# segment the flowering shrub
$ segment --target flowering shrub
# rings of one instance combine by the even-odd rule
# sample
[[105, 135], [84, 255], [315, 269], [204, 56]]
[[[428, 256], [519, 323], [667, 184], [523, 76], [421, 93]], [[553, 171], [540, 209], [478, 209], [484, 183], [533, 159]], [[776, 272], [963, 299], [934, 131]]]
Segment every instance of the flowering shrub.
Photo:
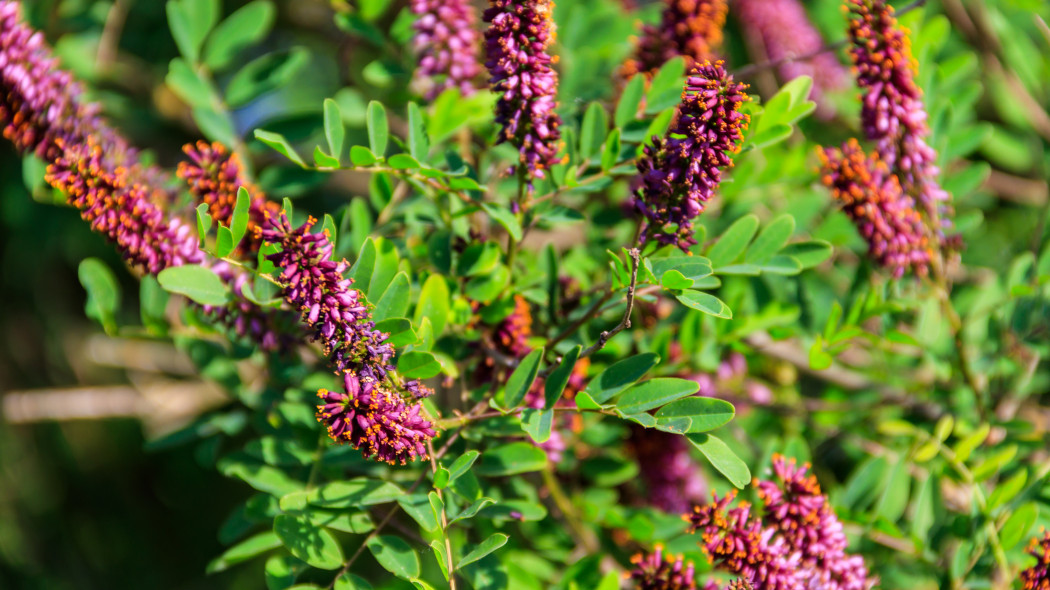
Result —
[[[239, 576], [236, 585], [271, 588], [594, 588], [691, 589], [1050, 588], [1050, 547], [1045, 438], [1050, 242], [1047, 237], [1050, 47], [1047, 8], [1033, 2], [917, 1], [896, 9], [884, 0], [658, 0], [650, 3], [609, 0], [433, 0], [289, 3], [197, 0], [146, 2], [0, 2], [0, 127], [24, 174], [4, 195], [6, 211], [71, 206], [116, 255], [79, 262], [87, 313], [106, 333], [95, 342], [157, 346], [183, 365], [189, 392], [222, 392], [148, 433], [151, 449], [195, 444], [206, 466], [237, 482], [241, 503], [218, 529], [225, 549], [200, 569]], [[149, 15], [169, 26], [171, 46], [136, 56], [120, 40]], [[133, 280], [140, 283], [135, 320], [120, 295]], [[128, 362], [125, 386], [142, 393], [141, 365]], [[11, 245], [34, 231], [10, 215]], [[75, 404], [47, 416], [74, 418]]]

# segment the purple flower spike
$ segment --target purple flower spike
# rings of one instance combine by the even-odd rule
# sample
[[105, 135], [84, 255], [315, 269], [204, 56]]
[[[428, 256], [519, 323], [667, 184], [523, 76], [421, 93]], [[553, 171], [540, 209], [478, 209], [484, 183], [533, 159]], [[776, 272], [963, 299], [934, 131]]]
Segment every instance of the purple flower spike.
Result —
[[715, 58], [714, 49], [721, 45], [728, 6], [726, 0], [666, 0], [659, 25], [645, 25], [635, 55], [625, 63], [621, 71], [624, 78], [640, 73], [652, 74], [668, 61], [680, 55], [686, 58], [686, 71], [691, 70], [695, 65]]
[[909, 196], [903, 193], [897, 177], [890, 174], [884, 162], [876, 155], [869, 157], [855, 140], [850, 140], [841, 150], [826, 148], [819, 153], [823, 163], [823, 183], [830, 188], [835, 199], [841, 202], [846, 213], [854, 222], [869, 245], [869, 254], [875, 262], [893, 272], [894, 276], [899, 278], [909, 269], [920, 275], [927, 275], [931, 254], [923, 223]]
[[560, 141], [560, 117], [555, 113], [558, 78], [551, 64], [556, 60], [545, 52], [554, 38], [553, 5], [550, 0], [493, 0], [484, 14], [484, 21], [491, 24], [485, 33], [488, 71], [492, 90], [500, 95], [496, 107], [496, 122], [501, 128], [499, 141], [512, 143], [519, 151], [518, 168], [530, 183], [535, 178], [545, 178], [547, 169], [562, 161], [557, 157]]
[[371, 376], [358, 376], [348, 372], [344, 376], [345, 392], [318, 391], [318, 395], [324, 402], [317, 406], [317, 417], [327, 428], [330, 436], [337, 441], [346, 442], [359, 449], [366, 458], [373, 457], [391, 464], [404, 464], [414, 459], [427, 457], [426, 442], [436, 435], [430, 422], [420, 416], [421, 405], [408, 406], [399, 394], [390, 390], [385, 382], [377, 381]]
[[630, 578], [634, 583], [634, 587], [639, 590], [696, 590], [695, 575], [694, 567], [692, 563], [685, 564], [681, 556], [676, 557], [663, 554], [663, 548], [657, 545], [652, 553], [638, 554], [632, 557], [631, 562], [636, 566], [630, 573]]
[[410, 0], [411, 11], [418, 16], [414, 26], [416, 32], [412, 44], [420, 59], [417, 71], [418, 85], [425, 90], [426, 97], [431, 100], [448, 88], [458, 88], [464, 97], [475, 93], [474, 81], [482, 70], [477, 56], [480, 45], [480, 33], [476, 27], [476, 18], [469, 0]]
[[797, 0], [737, 0], [734, 9], [738, 21], [750, 36], [760, 41], [769, 59], [777, 61], [786, 60], [778, 69], [781, 78], [786, 81], [802, 76], [810, 76], [814, 83], [809, 97], [818, 104], [817, 114], [823, 118], [829, 118], [834, 115], [834, 108], [823, 99], [824, 93], [845, 87], [848, 73], [833, 52], [824, 51], [806, 60], [793, 59], [820, 51], [825, 42], [810, 21], [803, 5]]
[[780, 455], [773, 455], [773, 468], [777, 481], [757, 481], [758, 495], [765, 504], [765, 519], [800, 556], [801, 566], [807, 571], [811, 582], [829, 590], [864, 590], [871, 585], [866, 566], [860, 556], [846, 554], [847, 542], [842, 525], [832, 511], [815, 477], [807, 474], [808, 465], [798, 466], [793, 458], [789, 460]]
[[129, 264], [140, 266], [147, 272], [154, 275], [167, 268], [187, 264], [200, 264], [204, 259], [203, 253], [199, 250], [195, 233], [191, 227], [176, 218], [168, 220], [154, 203], [154, 196], [149, 187], [130, 181], [129, 169], [122, 167], [110, 168], [103, 147], [90, 137], [83, 145], [66, 145], [65, 139], [55, 138], [55, 147], [60, 155], [48, 167], [45, 178], [49, 184], [67, 194], [70, 204], [77, 208], [94, 231], [101, 233], [115, 244]]
[[750, 118], [738, 110], [747, 99], [745, 84], [736, 83], [720, 62], [707, 62], [695, 68], [687, 79], [677, 119], [662, 141], [654, 137], [653, 145], [645, 147], [645, 154], [637, 163], [642, 185], [634, 202], [636, 207], [648, 220], [644, 236], [655, 238], [660, 244], [673, 244], [685, 251], [696, 242], [693, 233], [693, 219], [702, 212], [705, 202], [711, 198], [721, 179], [722, 169], [732, 166], [730, 154], [738, 151]]
[[628, 445], [640, 469], [640, 477], [646, 486], [646, 500], [653, 506], [669, 513], [682, 513], [704, 498], [708, 487], [699, 467], [690, 455], [689, 445], [682, 435], [632, 425]]
[[922, 100], [922, 91], [915, 82], [917, 64], [912, 55], [907, 31], [898, 27], [893, 8], [883, 0], [849, 0], [849, 35], [852, 46], [850, 52], [854, 65], [858, 85], [863, 91], [861, 121], [866, 137], [877, 142], [877, 152], [892, 172], [899, 177], [903, 190], [913, 197], [934, 221], [942, 214], [948, 214], [946, 203], [951, 196], [936, 183], [940, 170], [936, 164], [937, 153], [926, 143], [930, 132]]

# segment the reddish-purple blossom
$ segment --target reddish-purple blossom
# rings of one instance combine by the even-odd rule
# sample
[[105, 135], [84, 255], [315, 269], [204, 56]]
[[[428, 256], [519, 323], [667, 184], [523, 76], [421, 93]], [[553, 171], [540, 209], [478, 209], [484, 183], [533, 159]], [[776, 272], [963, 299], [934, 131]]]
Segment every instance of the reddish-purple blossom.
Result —
[[621, 71], [625, 79], [637, 73], [651, 74], [668, 61], [678, 56], [686, 57], [686, 71], [691, 70], [694, 65], [715, 58], [714, 50], [722, 43], [724, 25], [728, 8], [726, 0], [666, 0], [659, 25], [644, 25], [635, 55], [625, 63]]
[[509, 142], [519, 150], [517, 169], [530, 183], [535, 178], [545, 178], [547, 169], [561, 161], [557, 156], [560, 142], [560, 118], [555, 112], [558, 77], [552, 66], [554, 60], [546, 51], [554, 39], [553, 4], [550, 0], [492, 0], [483, 19], [491, 26], [485, 31], [487, 62], [492, 90], [499, 94], [495, 119], [500, 128], [499, 142]]
[[848, 0], [850, 49], [858, 85], [863, 91], [861, 121], [866, 137], [877, 142], [876, 150], [891, 172], [899, 177], [903, 190], [917, 200], [933, 221], [937, 219], [950, 196], [938, 183], [939, 169], [936, 164], [937, 154], [926, 142], [930, 132], [922, 99], [922, 92], [915, 81], [917, 64], [912, 54], [907, 31], [898, 26], [893, 8], [883, 0]]
[[627, 445], [640, 469], [639, 476], [645, 486], [645, 499], [651, 505], [666, 512], [682, 513], [705, 498], [708, 487], [699, 466], [689, 453], [690, 446], [683, 435], [632, 425]]
[[1050, 590], [1050, 532], [1046, 532], [1041, 539], [1033, 538], [1028, 549], [1028, 554], [1036, 558], [1036, 563], [1030, 567], [1022, 571], [1020, 575], [1024, 590]]
[[866, 590], [875, 585], [861, 557], [846, 553], [847, 543], [842, 526], [828, 504], [813, 476], [805, 474], [809, 466], [800, 467], [776, 454], [772, 460], [776, 481], [754, 481], [765, 507], [760, 516], [744, 501], [731, 508], [734, 493], [703, 506], [697, 506], [686, 516], [692, 531], [701, 534], [701, 546], [716, 568], [738, 576], [742, 585], [771, 590], [804, 590], [810, 588], [826, 588], [830, 590]]
[[390, 389], [388, 382], [377, 380], [371, 375], [357, 375], [347, 370], [344, 375], [345, 392], [334, 392], [322, 389], [317, 393], [323, 403], [317, 406], [317, 418], [325, 425], [330, 436], [337, 441], [349, 443], [366, 457], [374, 457], [384, 462], [404, 464], [416, 458], [427, 457], [426, 443], [436, 435], [430, 422], [420, 415], [421, 407], [418, 403], [409, 406], [400, 394]]
[[693, 563], [685, 563], [681, 556], [664, 555], [662, 546], [657, 545], [652, 553], [637, 554], [630, 559], [635, 566], [630, 573], [630, 578], [637, 590], [696, 590], [695, 575]]
[[463, 96], [467, 96], [475, 92], [474, 81], [482, 71], [478, 56], [481, 36], [476, 26], [476, 18], [469, 0], [410, 0], [411, 11], [417, 16], [414, 26], [416, 33], [412, 42], [413, 48], [419, 55], [419, 63], [416, 73], [418, 86], [423, 89], [428, 99], [432, 99], [447, 88], [458, 88]]
[[[778, 69], [781, 78], [786, 81], [801, 76], [809, 76], [814, 80], [810, 96], [818, 104], [817, 115], [827, 118], [834, 114], [833, 107], [822, 98], [825, 92], [844, 88], [848, 74], [833, 52], [820, 50], [824, 47], [824, 41], [809, 19], [804, 6], [799, 0], [737, 0], [733, 7], [738, 21], [749, 35], [761, 44], [768, 59], [781, 62]], [[805, 59], [795, 59], [803, 56], [810, 56]]]
[[758, 494], [765, 506], [764, 521], [778, 531], [790, 547], [799, 553], [801, 566], [809, 575], [809, 580], [828, 590], [864, 590], [873, 585], [861, 556], [846, 554], [848, 543], [841, 523], [831, 509], [815, 477], [811, 474], [807, 475], [808, 465], [798, 466], [795, 460], [774, 454], [772, 465], [777, 481], [760, 481], [756, 483]]
[[197, 202], [207, 204], [209, 213], [215, 221], [230, 227], [239, 188], [244, 187], [249, 195], [249, 210], [247, 232], [241, 246], [241, 252], [255, 254], [258, 250], [259, 244], [256, 229], [262, 225], [267, 215], [278, 215], [280, 206], [266, 199], [265, 195], [243, 175], [240, 158], [218, 142], [210, 143], [199, 141], [195, 144], [187, 144], [182, 148], [190, 160], [180, 162], [177, 173], [188, 185]]
[[69, 203], [79, 210], [82, 218], [90, 224], [93, 230], [102, 234], [115, 244], [127, 262], [154, 275], [167, 268], [184, 264], [199, 264], [204, 260], [193, 229], [176, 218], [166, 219], [162, 211], [154, 202], [153, 191], [147, 186], [131, 181], [128, 169], [123, 167], [110, 168], [103, 147], [90, 136], [84, 144], [67, 145], [65, 138], [55, 138], [55, 146], [58, 156], [47, 168], [46, 180], [51, 185], [68, 195]]
[[854, 222], [869, 245], [869, 254], [875, 262], [891, 271], [895, 277], [900, 277], [909, 269], [920, 275], [927, 274], [931, 253], [922, 219], [914, 208], [912, 199], [902, 191], [898, 178], [890, 173], [885, 163], [880, 160], [878, 155], [868, 156], [856, 141], [851, 139], [842, 149], [826, 148], [819, 153], [823, 162], [822, 182], [830, 188], [835, 199], [842, 203], [843, 209]]
[[654, 137], [653, 145], [645, 147], [645, 154], [637, 163], [642, 183], [635, 200], [635, 207], [647, 218], [645, 236], [654, 238], [662, 244], [673, 244], [685, 250], [696, 243], [693, 233], [693, 219], [700, 214], [721, 180], [722, 169], [732, 166], [730, 154], [738, 151], [750, 118], [738, 109], [748, 98], [745, 92], [747, 85], [735, 82], [720, 62], [708, 62], [695, 67], [687, 79], [677, 119], [662, 141]]

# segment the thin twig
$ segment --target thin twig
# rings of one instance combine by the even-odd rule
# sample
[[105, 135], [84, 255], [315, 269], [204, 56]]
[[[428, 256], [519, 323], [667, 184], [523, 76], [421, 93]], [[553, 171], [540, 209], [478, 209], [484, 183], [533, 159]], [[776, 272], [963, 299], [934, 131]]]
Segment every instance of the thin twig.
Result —
[[631, 316], [634, 305], [637, 282], [638, 269], [640, 265], [640, 251], [636, 248], [632, 248], [629, 252], [632, 262], [631, 280], [626, 297], [627, 299], [627, 306], [624, 315], [619, 324], [609, 331], [604, 331], [600, 334], [597, 342], [580, 353], [580, 358], [585, 358], [602, 349], [610, 339], [623, 330], [631, 327]]
[[129, 0], [116, 0], [108, 12], [102, 33], [99, 40], [96, 58], [96, 66], [98, 70], [105, 71], [110, 67], [115, 59], [119, 42], [126, 20], [129, 8]]

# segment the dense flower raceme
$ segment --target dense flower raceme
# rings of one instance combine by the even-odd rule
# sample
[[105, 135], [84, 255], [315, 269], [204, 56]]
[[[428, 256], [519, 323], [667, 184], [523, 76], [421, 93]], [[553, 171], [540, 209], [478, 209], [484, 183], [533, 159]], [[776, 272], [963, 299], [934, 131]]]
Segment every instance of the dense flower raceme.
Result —
[[[825, 46], [823, 39], [808, 18], [805, 8], [799, 0], [737, 0], [734, 4], [734, 13], [744, 29], [750, 36], [760, 41], [768, 59], [776, 61], [783, 61], [777, 70], [784, 81], [803, 76], [810, 76], [814, 82], [810, 97], [818, 104], [817, 114], [826, 118], [834, 114], [834, 108], [823, 99], [824, 93], [845, 87], [848, 73], [833, 52], [825, 51], [817, 53]], [[793, 59], [802, 56], [813, 56], [803, 60]]]
[[866, 137], [877, 142], [878, 155], [898, 177], [904, 191], [913, 196], [932, 219], [938, 219], [950, 195], [936, 183], [939, 170], [936, 164], [937, 153], [926, 142], [929, 130], [922, 100], [922, 92], [914, 80], [917, 66], [912, 54], [907, 31], [898, 26], [893, 9], [883, 0], [848, 0], [849, 14], [849, 35], [852, 46], [850, 52], [855, 68], [857, 82], [863, 93], [861, 120]]
[[246, 253], [257, 253], [259, 244], [256, 229], [262, 225], [267, 214], [274, 215], [279, 214], [280, 208], [276, 203], [267, 200], [261, 191], [244, 177], [238, 156], [221, 144], [199, 141], [195, 144], [187, 144], [183, 149], [190, 160], [180, 162], [177, 173], [187, 184], [198, 202], [207, 204], [211, 217], [226, 226], [230, 226], [239, 188], [244, 187], [250, 196], [247, 232], [241, 248]]
[[903, 192], [896, 176], [892, 175], [878, 155], [867, 156], [856, 140], [851, 140], [840, 149], [827, 148], [819, 152], [823, 163], [822, 181], [830, 188], [835, 199], [841, 202], [844, 210], [854, 222], [869, 245], [869, 254], [877, 263], [893, 272], [894, 276], [901, 277], [909, 268], [921, 276], [928, 272], [931, 252], [920, 215], [914, 208], [912, 199]]
[[639, 477], [645, 485], [645, 501], [661, 510], [672, 513], [683, 513], [696, 503], [703, 501], [709, 487], [701, 472], [699, 466], [689, 453], [690, 446], [683, 435], [665, 432], [632, 424], [627, 446], [639, 466]]
[[646, 235], [663, 244], [675, 244], [685, 251], [696, 242], [693, 233], [693, 221], [713, 194], [721, 179], [722, 169], [733, 165], [729, 154], [737, 152], [750, 118], [739, 111], [740, 107], [748, 98], [745, 92], [747, 85], [735, 82], [720, 62], [708, 62], [695, 67], [687, 79], [677, 119], [663, 140], [654, 138], [653, 145], [647, 146], [637, 165], [642, 183], [636, 194], [635, 206], [647, 219]]
[[797, 468], [796, 463], [774, 455], [773, 468], [778, 481], [755, 481], [766, 508], [761, 517], [756, 515], [749, 504], [741, 502], [730, 508], [736, 492], [703, 506], [697, 506], [686, 517], [693, 531], [701, 534], [701, 546], [717, 568], [740, 577], [740, 581], [752, 587], [773, 590], [801, 590], [816, 587], [832, 590], [863, 590], [874, 586], [862, 558], [845, 553], [846, 543], [841, 524], [829, 507], [814, 478], [806, 475], [807, 467]]
[[1036, 563], [1030, 567], [1022, 571], [1020, 575], [1024, 590], [1050, 590], [1050, 532], [1046, 532], [1041, 539], [1033, 538], [1027, 552], [1036, 559]]
[[347, 442], [362, 452], [365, 457], [374, 457], [384, 462], [403, 464], [417, 457], [427, 457], [426, 442], [436, 435], [430, 422], [420, 415], [421, 405], [416, 403], [409, 406], [400, 394], [390, 389], [388, 382], [377, 380], [366, 367], [358, 375], [347, 369], [344, 375], [345, 392], [333, 392], [321, 389], [318, 394], [323, 403], [318, 406], [318, 417], [326, 426], [331, 437], [339, 442]]
[[684, 563], [682, 558], [664, 554], [662, 546], [657, 546], [652, 553], [634, 555], [631, 560], [635, 567], [630, 572], [630, 578], [638, 590], [696, 590], [694, 567], [692, 563]]
[[419, 53], [419, 62], [416, 74], [418, 79], [417, 83], [424, 91], [431, 100], [447, 88], [457, 88], [465, 97], [475, 92], [474, 81], [482, 70], [477, 56], [481, 43], [481, 35], [476, 26], [476, 18], [469, 0], [411, 0], [410, 7], [417, 18], [414, 24], [415, 34], [412, 42], [414, 50]]
[[687, 71], [697, 64], [715, 57], [714, 51], [722, 42], [724, 25], [728, 8], [726, 0], [666, 0], [659, 25], [644, 25], [635, 55], [624, 64], [621, 74], [626, 78], [638, 73], [652, 73], [668, 61], [678, 56], [685, 56]]
[[407, 402], [405, 397], [420, 398], [432, 393], [417, 381], [398, 382], [390, 364], [394, 351], [385, 334], [376, 329], [359, 291], [351, 287], [352, 280], [342, 275], [349, 266], [344, 259], [337, 262], [330, 260], [334, 247], [325, 234], [309, 232], [315, 222], [312, 218], [294, 230], [283, 210], [277, 217], [267, 217], [263, 226], [258, 232], [262, 240], [280, 246], [279, 251], [266, 257], [280, 270], [279, 278], [283, 285], [282, 294], [286, 302], [301, 313], [301, 321], [313, 329], [313, 337], [320, 342], [324, 353], [344, 381], [346, 392], [319, 391], [324, 404], [318, 406], [318, 418], [336, 441], [351, 443], [368, 457], [375, 456], [382, 461], [403, 463], [414, 458], [426, 456], [425, 442], [435, 435], [431, 423], [420, 415], [421, 407], [418, 401]]
[[560, 118], [555, 112], [558, 77], [552, 66], [554, 59], [545, 51], [554, 40], [553, 3], [549, 0], [493, 0], [484, 14], [484, 20], [491, 26], [485, 31], [487, 62], [492, 90], [499, 94], [496, 110], [496, 123], [501, 127], [500, 142], [507, 141], [519, 150], [518, 170], [531, 183], [532, 179], [546, 177], [545, 170], [560, 162], [557, 155], [560, 145]]

